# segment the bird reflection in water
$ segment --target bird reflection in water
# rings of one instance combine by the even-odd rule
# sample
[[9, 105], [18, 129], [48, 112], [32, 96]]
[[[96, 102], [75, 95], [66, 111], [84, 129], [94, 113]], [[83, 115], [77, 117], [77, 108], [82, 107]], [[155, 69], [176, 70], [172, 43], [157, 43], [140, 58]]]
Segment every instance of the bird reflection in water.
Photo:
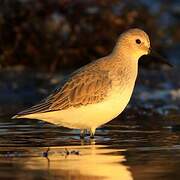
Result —
[[126, 160], [124, 155], [122, 155], [122, 152], [127, 150], [121, 149], [123, 150], [112, 149], [106, 146], [98, 145], [92, 145], [77, 146], [57, 147], [53, 147], [49, 153], [49, 157], [45, 158], [38, 159], [38, 163], [33, 163], [33, 166], [28, 163], [26, 166], [27, 169], [32, 169], [36, 170], [40, 168], [46, 170], [48, 169], [48, 173], [49, 179], [53, 178], [54, 176], [61, 177], [69, 179], [73, 178], [74, 179], [113, 179], [113, 180], [118, 179], [128, 180], [133, 179], [132, 175], [127, 166], [123, 164]]

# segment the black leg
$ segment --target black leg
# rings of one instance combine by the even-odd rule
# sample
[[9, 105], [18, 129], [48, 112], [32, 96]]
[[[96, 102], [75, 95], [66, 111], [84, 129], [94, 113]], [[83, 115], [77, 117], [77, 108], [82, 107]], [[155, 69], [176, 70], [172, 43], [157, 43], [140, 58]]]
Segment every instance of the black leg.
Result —
[[93, 139], [94, 139], [95, 132], [95, 128], [91, 128], [93, 129], [90, 129], [90, 138]]
[[86, 129], [82, 129], [80, 132], [80, 138], [83, 139], [85, 138], [86, 133]]

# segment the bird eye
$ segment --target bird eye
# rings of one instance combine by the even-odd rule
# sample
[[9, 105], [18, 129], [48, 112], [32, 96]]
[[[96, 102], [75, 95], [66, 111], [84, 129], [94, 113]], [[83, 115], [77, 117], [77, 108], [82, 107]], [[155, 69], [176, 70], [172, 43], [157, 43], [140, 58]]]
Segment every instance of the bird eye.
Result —
[[141, 40], [140, 39], [136, 39], [136, 43], [139, 44], [141, 43]]

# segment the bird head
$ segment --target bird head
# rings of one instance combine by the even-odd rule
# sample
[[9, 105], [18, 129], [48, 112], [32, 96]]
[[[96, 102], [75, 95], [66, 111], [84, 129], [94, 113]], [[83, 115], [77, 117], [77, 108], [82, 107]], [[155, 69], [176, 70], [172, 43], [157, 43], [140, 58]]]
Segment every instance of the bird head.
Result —
[[115, 47], [115, 53], [120, 54], [126, 56], [126, 60], [127, 59], [134, 61], [138, 61], [141, 56], [146, 55], [150, 55], [155, 57], [160, 61], [170, 66], [172, 66], [171, 64], [167, 62], [164, 58], [159, 55], [159, 54], [152, 50], [149, 37], [143, 30], [136, 28], [132, 28], [134, 29], [130, 29], [121, 34], [119, 38]]

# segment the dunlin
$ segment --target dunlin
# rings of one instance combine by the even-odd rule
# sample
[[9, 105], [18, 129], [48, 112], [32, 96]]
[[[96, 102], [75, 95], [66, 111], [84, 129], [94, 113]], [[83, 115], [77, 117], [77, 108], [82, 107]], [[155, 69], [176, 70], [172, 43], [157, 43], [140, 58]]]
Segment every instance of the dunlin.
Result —
[[148, 35], [143, 30], [135, 28], [137, 29], [131, 29], [121, 34], [111, 54], [105, 57], [99, 59], [79, 69], [70, 75], [61, 86], [57, 89], [48, 97], [38, 104], [30, 108], [19, 113], [12, 118], [21, 118], [40, 119], [57, 125], [81, 130], [81, 137], [84, 137], [86, 130], [90, 130], [90, 137], [93, 138], [95, 133], [96, 128], [110, 121], [122, 112], [128, 103], [132, 94], [134, 87], [138, 71], [138, 61], [141, 56], [146, 55], [150, 52], [150, 41]]

